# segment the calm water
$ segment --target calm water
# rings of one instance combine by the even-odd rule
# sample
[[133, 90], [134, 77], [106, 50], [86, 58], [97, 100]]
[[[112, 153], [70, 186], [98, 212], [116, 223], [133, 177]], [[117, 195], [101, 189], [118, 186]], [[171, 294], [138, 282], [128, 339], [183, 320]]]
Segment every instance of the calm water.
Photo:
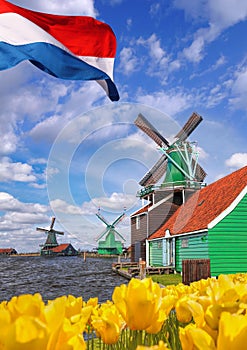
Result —
[[101, 303], [111, 298], [115, 286], [128, 283], [126, 279], [112, 272], [111, 267], [113, 262], [117, 262], [117, 258], [87, 258], [85, 262], [82, 257], [54, 257], [50, 258], [40, 257], [19, 257], [0, 257], [0, 301], [5, 300], [9, 300], [12, 296], [27, 293], [33, 294], [37, 292], [41, 294], [44, 301], [58, 297], [58, 296], [71, 294], [77, 297], [82, 296], [85, 301], [92, 297], [98, 297]]

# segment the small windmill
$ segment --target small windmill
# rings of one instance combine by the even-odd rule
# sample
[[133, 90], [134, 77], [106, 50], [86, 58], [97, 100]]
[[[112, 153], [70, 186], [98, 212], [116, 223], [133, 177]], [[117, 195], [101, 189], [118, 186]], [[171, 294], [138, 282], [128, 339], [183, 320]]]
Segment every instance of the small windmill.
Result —
[[136, 126], [146, 133], [152, 140], [154, 140], [163, 154], [153, 167], [149, 170], [139, 183], [142, 186], [146, 188], [156, 184], [164, 174], [166, 174], [162, 185], [165, 186], [198, 186], [198, 184], [202, 183], [206, 175], [206, 173], [202, 167], [198, 163], [198, 154], [195, 149], [195, 144], [187, 141], [188, 136], [195, 130], [202, 120], [201, 116], [194, 112], [182, 128], [175, 137], [173, 143], [170, 144], [166, 138], [162, 136], [159, 132], [143, 115], [139, 114], [135, 122]]
[[41, 251], [41, 255], [46, 254], [49, 249], [54, 248], [58, 246], [58, 243], [56, 237], [57, 234], [62, 235], [64, 235], [64, 232], [58, 231], [53, 229], [55, 222], [55, 217], [52, 217], [50, 228], [43, 228], [37, 227], [36, 230], [39, 231], [45, 232], [47, 234], [47, 238], [45, 243], [42, 247]]
[[[106, 225], [106, 229], [95, 239], [98, 243], [98, 253], [104, 255], [117, 255], [122, 254], [123, 250], [123, 242], [125, 242], [125, 240], [123, 236], [115, 229], [116, 225], [122, 221], [125, 216], [125, 212], [123, 213], [111, 224], [104, 218], [100, 212], [100, 208], [97, 213], [96, 216]], [[119, 241], [118, 239], [117, 241], [117, 237], [121, 240]]]

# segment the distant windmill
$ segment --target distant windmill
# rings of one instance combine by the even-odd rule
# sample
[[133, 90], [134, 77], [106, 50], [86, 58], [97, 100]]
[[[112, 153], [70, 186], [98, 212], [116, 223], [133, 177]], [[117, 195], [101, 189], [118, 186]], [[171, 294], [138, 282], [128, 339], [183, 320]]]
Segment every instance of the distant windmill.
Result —
[[50, 249], [58, 246], [58, 243], [56, 237], [57, 234], [62, 235], [64, 235], [64, 232], [58, 231], [53, 229], [55, 222], [55, 217], [52, 217], [51, 224], [49, 229], [37, 227], [36, 230], [39, 231], [45, 232], [47, 234], [47, 238], [45, 243], [46, 244], [42, 245], [41, 255], [42, 253], [42, 251], [46, 251]]
[[139, 183], [140, 185], [145, 187], [156, 184], [162, 176], [166, 173], [163, 183], [165, 185], [170, 185], [174, 186], [179, 185], [183, 185], [187, 183], [198, 183], [202, 182], [207, 174], [197, 162], [198, 155], [194, 150], [195, 148], [193, 143], [186, 141], [188, 137], [202, 121], [202, 117], [194, 112], [184, 126], [175, 137], [173, 143], [170, 144], [166, 138], [162, 136], [159, 132], [143, 115], [139, 114], [135, 122], [136, 126], [146, 133], [152, 140], [154, 140], [163, 154], [153, 167], [147, 173]]
[[[109, 224], [107, 220], [102, 216], [99, 209], [97, 214], [95, 215], [106, 225], [106, 229], [95, 239], [98, 243], [98, 253], [104, 255], [122, 254], [123, 250], [123, 243], [121, 242], [125, 242], [125, 238], [115, 229], [116, 225], [121, 221], [122, 221], [125, 216], [125, 212], [120, 215], [112, 224]], [[120, 241], [115, 239], [118, 237]]]

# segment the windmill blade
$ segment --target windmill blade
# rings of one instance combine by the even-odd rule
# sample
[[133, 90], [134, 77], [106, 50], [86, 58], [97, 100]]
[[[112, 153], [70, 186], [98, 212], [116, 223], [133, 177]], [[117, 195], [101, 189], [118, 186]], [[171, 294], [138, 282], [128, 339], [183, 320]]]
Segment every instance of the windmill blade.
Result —
[[175, 137], [176, 138], [180, 141], [185, 141], [188, 137], [195, 129], [200, 123], [203, 119], [201, 116], [194, 112], [193, 113], [191, 116], [180, 131]]
[[[203, 168], [198, 164], [196, 166], [195, 177], [197, 181], [202, 182], [203, 182], [207, 174]], [[194, 166], [195, 161], [193, 158], [192, 163]]]
[[48, 232], [52, 232], [56, 234], [63, 235], [64, 235], [64, 232], [61, 231], [51, 230]]
[[134, 123], [138, 127], [144, 132], [161, 147], [165, 146], [163, 145], [169, 146], [169, 143], [159, 132], [142, 114], [139, 114], [137, 118]]
[[120, 221], [122, 221], [125, 215], [125, 213], [122, 214], [113, 222], [111, 226], [113, 227], [117, 225]]
[[104, 235], [106, 235], [109, 231], [109, 229], [107, 228], [95, 239], [97, 243]]
[[110, 225], [107, 221], [100, 213], [96, 213], [96, 215], [106, 226], [110, 226]]
[[126, 240], [118, 231], [114, 230], [115, 235], [119, 237], [119, 238], [125, 242]]
[[52, 230], [56, 219], [55, 217], [52, 217], [51, 225], [50, 226], [50, 230]]
[[38, 231], [47, 232], [45, 233], [49, 232], [49, 230], [44, 228], [37, 227], [36, 230], [37, 231]]
[[152, 185], [158, 182], [161, 177], [165, 174], [167, 167], [167, 157], [164, 153], [160, 158], [151, 169], [152, 170], [149, 170], [139, 183], [141, 186], [145, 186]]

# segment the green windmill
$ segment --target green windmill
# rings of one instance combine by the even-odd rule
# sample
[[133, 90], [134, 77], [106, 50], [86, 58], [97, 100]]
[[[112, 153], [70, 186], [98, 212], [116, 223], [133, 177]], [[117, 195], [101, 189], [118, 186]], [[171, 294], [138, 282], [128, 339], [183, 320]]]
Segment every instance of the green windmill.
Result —
[[39, 231], [45, 232], [47, 235], [46, 241], [44, 245], [42, 245], [41, 254], [42, 255], [50, 255], [50, 249], [54, 248], [58, 246], [58, 243], [56, 237], [57, 234], [62, 235], [64, 235], [64, 232], [58, 231], [53, 229], [55, 222], [55, 217], [52, 217], [50, 228], [43, 228], [37, 227], [36, 230]]
[[200, 186], [206, 175], [206, 173], [198, 163], [198, 154], [196, 151], [195, 143], [193, 143], [186, 141], [189, 135], [192, 133], [202, 120], [201, 116], [194, 112], [184, 126], [174, 138], [174, 142], [170, 144], [166, 138], [162, 136], [159, 132], [143, 115], [139, 114], [135, 122], [136, 126], [146, 133], [159, 147], [160, 150], [163, 154], [153, 167], [147, 173], [139, 183], [140, 185], [145, 187], [144, 192], [146, 191], [156, 184], [165, 173], [165, 176], [161, 186], [166, 187], [173, 187], [180, 186], [191, 187]]
[[[95, 215], [106, 225], [106, 229], [95, 239], [98, 243], [98, 254], [107, 255], [121, 255], [123, 251], [123, 242], [125, 242], [125, 240], [123, 236], [115, 229], [116, 225], [121, 221], [122, 221], [125, 216], [125, 212], [120, 215], [112, 224], [109, 224], [106, 219], [102, 216], [99, 209], [97, 214]], [[117, 240], [118, 237], [121, 240]]]

